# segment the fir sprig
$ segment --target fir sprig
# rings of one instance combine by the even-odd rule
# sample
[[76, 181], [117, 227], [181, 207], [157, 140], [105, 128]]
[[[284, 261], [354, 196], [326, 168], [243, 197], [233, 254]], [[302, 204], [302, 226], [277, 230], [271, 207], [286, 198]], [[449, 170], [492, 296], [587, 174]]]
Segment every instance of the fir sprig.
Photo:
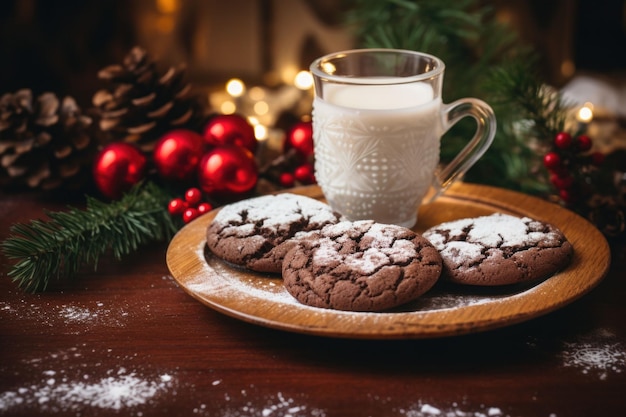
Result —
[[351, 0], [351, 7], [347, 14], [346, 19], [354, 31], [359, 46], [369, 48], [391, 48], [415, 50], [436, 55], [446, 63], [446, 82], [444, 86], [444, 99], [449, 101], [482, 93], [482, 82], [486, 77], [490, 67], [510, 59], [511, 55], [522, 50], [516, 33], [498, 22], [494, 17], [494, 10], [477, 0]]
[[15, 261], [8, 274], [22, 289], [32, 292], [46, 290], [51, 278], [62, 279], [73, 277], [83, 266], [90, 264], [96, 269], [101, 255], [109, 251], [118, 259], [137, 250], [139, 246], [155, 241], [161, 241], [171, 238], [178, 228], [166, 209], [169, 194], [153, 183], [138, 184], [119, 200], [109, 203], [87, 196], [85, 209], [70, 208], [66, 211], [46, 212], [49, 221], [34, 220], [27, 224], [16, 224], [11, 227], [11, 235], [0, 245], [6, 257]]
[[538, 138], [545, 138], [551, 141], [555, 134], [564, 130], [567, 117], [570, 107], [564, 101], [561, 94], [545, 84], [537, 73], [532, 60], [525, 62], [513, 62], [493, 70], [491, 76], [489, 87], [494, 92], [494, 105], [503, 105], [514, 111], [518, 120], [525, 120], [532, 121], [532, 128], [534, 135]]
[[551, 147], [556, 134], [564, 130], [571, 108], [564, 100], [560, 93], [546, 84], [537, 72], [536, 57], [529, 54], [526, 60], [513, 60], [491, 71], [485, 86], [491, 93], [491, 103], [496, 113], [502, 116], [498, 122], [502, 127], [498, 143], [507, 143], [509, 148], [503, 148], [500, 153], [507, 161], [507, 176], [517, 182], [517, 189], [531, 194], [546, 195], [550, 193], [552, 188], [542, 162], [542, 157]]

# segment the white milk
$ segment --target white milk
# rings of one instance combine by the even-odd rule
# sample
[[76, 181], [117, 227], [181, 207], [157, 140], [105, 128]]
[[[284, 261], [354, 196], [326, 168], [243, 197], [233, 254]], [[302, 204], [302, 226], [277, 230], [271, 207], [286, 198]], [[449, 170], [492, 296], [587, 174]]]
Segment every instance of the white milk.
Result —
[[324, 99], [314, 98], [313, 125], [316, 178], [330, 205], [351, 220], [372, 219], [384, 223], [398, 224], [408, 227], [414, 226], [418, 206], [431, 184], [439, 159], [442, 126], [440, 118], [441, 98], [435, 98], [431, 86], [422, 82], [402, 85], [325, 85]]

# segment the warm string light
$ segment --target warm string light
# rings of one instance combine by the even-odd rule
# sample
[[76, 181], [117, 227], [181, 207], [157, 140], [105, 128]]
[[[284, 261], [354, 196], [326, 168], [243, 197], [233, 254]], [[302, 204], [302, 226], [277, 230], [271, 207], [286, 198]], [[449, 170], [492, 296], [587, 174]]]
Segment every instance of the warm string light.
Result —
[[212, 107], [217, 109], [223, 114], [231, 114], [238, 113], [247, 118], [254, 129], [256, 140], [265, 142], [283, 135], [271, 128], [276, 122], [279, 115], [286, 110], [307, 114], [312, 101], [313, 77], [309, 71], [299, 71], [291, 78], [291, 82], [276, 88], [270, 88], [258, 85], [249, 87], [240, 78], [231, 78], [224, 85], [223, 89], [211, 93], [208, 98]]
[[308, 71], [299, 71], [294, 78], [294, 83], [295, 87], [301, 90], [310, 90], [313, 86], [313, 79], [312, 74]]
[[577, 115], [577, 119], [580, 123], [584, 123], [586, 124], [590, 123], [593, 119], [593, 104], [589, 102], [587, 102], [578, 110]]
[[234, 78], [229, 80], [228, 81], [225, 88], [228, 93], [228, 94], [234, 97], [240, 97], [245, 93], [246, 89], [245, 84], [240, 79]]

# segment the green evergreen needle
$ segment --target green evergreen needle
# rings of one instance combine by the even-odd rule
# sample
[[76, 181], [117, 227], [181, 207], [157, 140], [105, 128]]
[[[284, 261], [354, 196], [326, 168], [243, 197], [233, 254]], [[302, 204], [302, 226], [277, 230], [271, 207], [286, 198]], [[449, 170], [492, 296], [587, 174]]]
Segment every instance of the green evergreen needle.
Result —
[[84, 265], [92, 264], [96, 270], [100, 256], [110, 250], [117, 259], [129, 254], [144, 244], [170, 238], [177, 230], [177, 226], [167, 212], [167, 202], [172, 196], [153, 183], [148, 182], [137, 185], [119, 200], [107, 204], [88, 196], [85, 210], [70, 207], [67, 211], [46, 212], [50, 221], [33, 220], [28, 224], [14, 224], [10, 230], [11, 234], [0, 246], [6, 257], [15, 262], [7, 274], [23, 289], [30, 292], [43, 291], [47, 288], [51, 278], [62, 279], [73, 277]]

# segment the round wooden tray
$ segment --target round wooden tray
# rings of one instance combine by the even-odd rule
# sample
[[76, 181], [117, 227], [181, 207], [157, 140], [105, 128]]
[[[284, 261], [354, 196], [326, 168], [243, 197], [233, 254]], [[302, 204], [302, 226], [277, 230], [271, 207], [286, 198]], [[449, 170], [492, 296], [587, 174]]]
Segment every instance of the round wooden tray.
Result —
[[[572, 262], [566, 269], [534, 285], [492, 288], [473, 288], [440, 284], [414, 302], [392, 312], [376, 313], [361, 313], [313, 308], [298, 303], [284, 288], [280, 276], [258, 274], [231, 266], [214, 257], [205, 248], [205, 231], [218, 210], [210, 212], [188, 224], [177, 233], [171, 241], [167, 253], [167, 265], [174, 278], [186, 292], [204, 304], [222, 313], [254, 324], [287, 331], [331, 337], [374, 339], [429, 338], [456, 335], [493, 329], [529, 320], [560, 308], [584, 295], [600, 282], [610, 267], [610, 251], [606, 239], [594, 226], [581, 217], [552, 203], [520, 193], [481, 185], [457, 184], [434, 202], [420, 208], [415, 230], [421, 232], [430, 227], [446, 221], [500, 212], [520, 216], [526, 216], [554, 224], [561, 229], [572, 244], [575, 252]], [[323, 194], [317, 185], [293, 189], [288, 191], [323, 200]]]

